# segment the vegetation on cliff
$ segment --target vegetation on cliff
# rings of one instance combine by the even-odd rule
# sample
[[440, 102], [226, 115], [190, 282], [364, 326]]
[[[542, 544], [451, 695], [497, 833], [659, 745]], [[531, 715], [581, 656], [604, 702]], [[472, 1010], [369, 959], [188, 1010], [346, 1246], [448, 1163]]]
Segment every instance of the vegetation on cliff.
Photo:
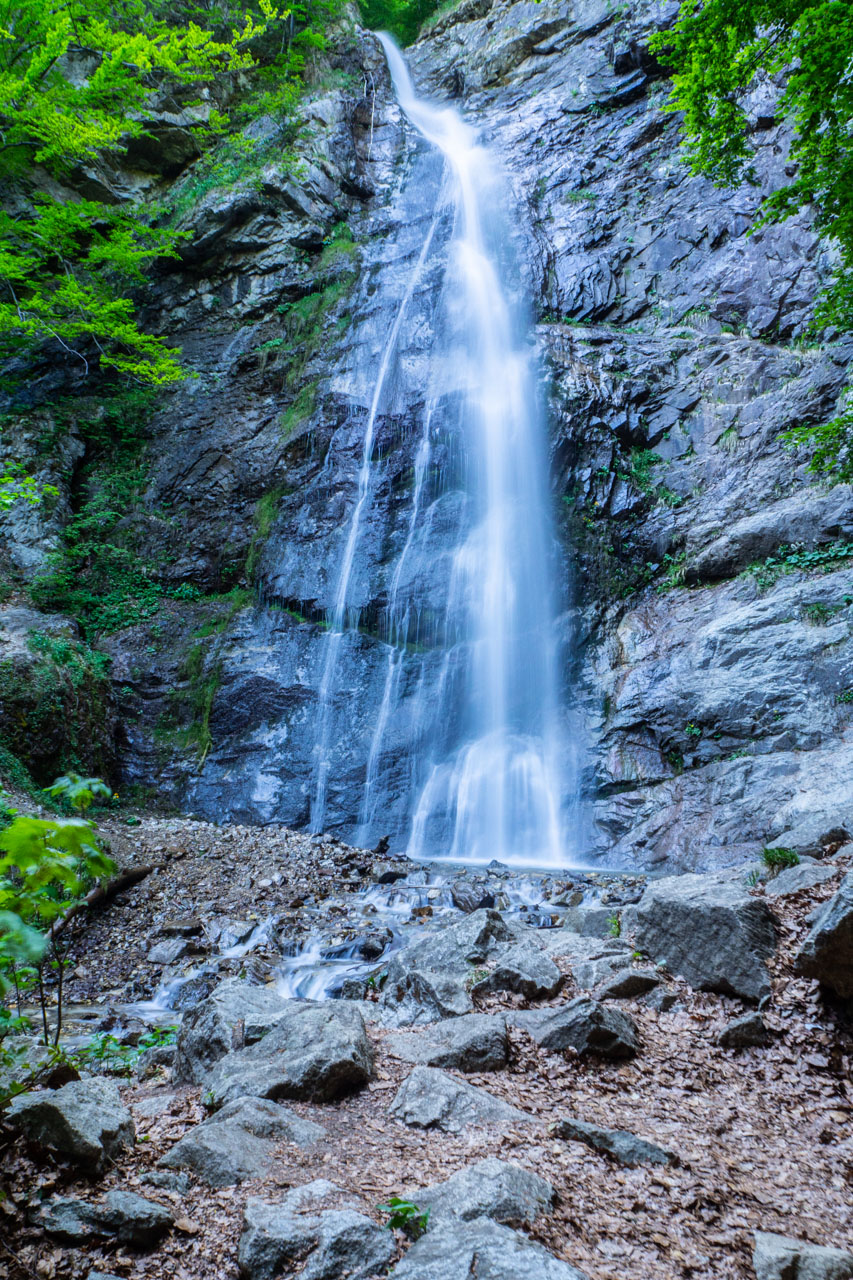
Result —
[[[670, 108], [682, 112], [690, 168], [727, 187], [753, 179], [755, 121], [750, 91], [779, 92], [772, 112], [793, 124], [789, 181], [764, 195], [757, 226], [786, 219], [806, 206], [815, 209], [817, 230], [838, 248], [836, 277], [825, 292], [816, 313], [816, 328], [853, 329], [853, 20], [852, 6], [827, 0], [684, 0], [675, 28], [654, 37], [650, 45], [675, 72]], [[813, 445], [812, 469], [845, 480], [853, 479], [853, 396], [850, 391], [842, 413], [827, 424], [805, 424], [791, 432], [792, 441]]]

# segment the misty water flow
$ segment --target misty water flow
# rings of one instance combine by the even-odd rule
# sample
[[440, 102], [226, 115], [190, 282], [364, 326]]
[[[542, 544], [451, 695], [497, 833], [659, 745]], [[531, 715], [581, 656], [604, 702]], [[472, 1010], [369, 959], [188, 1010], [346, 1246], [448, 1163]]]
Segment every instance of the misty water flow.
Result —
[[[557, 672], [553, 550], [543, 424], [524, 313], [513, 303], [507, 283], [512, 267], [499, 175], [474, 130], [452, 106], [434, 104], [417, 96], [403, 57], [389, 36], [380, 35], [400, 106], [411, 124], [445, 159], [444, 215], [451, 228], [431, 366], [431, 386], [416, 454], [407, 535], [388, 585], [383, 634], [387, 650], [384, 684], [366, 767], [358, 834], [366, 841], [381, 803], [383, 743], [404, 691], [410, 705], [411, 824], [407, 851], [411, 857], [529, 865], [564, 865], [574, 859], [565, 828], [577, 791], [561, 717]], [[370, 501], [375, 429], [406, 308], [437, 243], [435, 215], [387, 338], [367, 419], [358, 488], [340, 560], [320, 695], [312, 808], [312, 828], [324, 829], [332, 720], [330, 710], [341, 658], [341, 637], [356, 624], [347, 604], [366, 506]], [[451, 401], [460, 450], [465, 517], [459, 521], [442, 610], [400, 589], [414, 541], [431, 514], [423, 498], [439, 416], [446, 426]], [[419, 657], [411, 638], [420, 640], [421, 616], [431, 618], [430, 658]]]

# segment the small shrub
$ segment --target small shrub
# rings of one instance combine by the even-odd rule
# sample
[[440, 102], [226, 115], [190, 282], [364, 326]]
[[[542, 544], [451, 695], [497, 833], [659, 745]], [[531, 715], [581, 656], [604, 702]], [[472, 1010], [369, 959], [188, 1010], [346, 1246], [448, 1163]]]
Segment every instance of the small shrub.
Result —
[[783, 869], [798, 865], [800, 861], [799, 855], [794, 850], [784, 847], [765, 847], [762, 852], [762, 860], [768, 869], [775, 873]]
[[621, 936], [621, 920], [618, 913], [612, 913], [608, 918], [608, 932], [609, 936], [617, 938]]
[[389, 1215], [386, 1225], [390, 1230], [402, 1230], [405, 1235], [412, 1240], [416, 1240], [423, 1235], [427, 1228], [430, 1210], [421, 1211], [415, 1203], [393, 1195], [387, 1204], [381, 1204], [377, 1206], [378, 1210]]

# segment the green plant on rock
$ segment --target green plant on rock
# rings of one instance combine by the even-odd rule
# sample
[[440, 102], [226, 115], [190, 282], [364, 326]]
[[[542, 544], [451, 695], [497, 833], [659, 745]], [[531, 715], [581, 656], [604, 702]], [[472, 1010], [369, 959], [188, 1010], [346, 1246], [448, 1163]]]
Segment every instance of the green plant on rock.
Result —
[[608, 916], [607, 920], [608, 928], [608, 935], [612, 937], [617, 938], [621, 936], [621, 919], [619, 914], [614, 912]]
[[[853, 329], [853, 96], [849, 71], [853, 62], [853, 5], [832, 0], [683, 0], [676, 25], [652, 37], [650, 48], [675, 71], [668, 110], [680, 112], [687, 162], [692, 170], [728, 188], [746, 179], [754, 182], [755, 131], [749, 119], [749, 91], [762, 80], [782, 86], [773, 113], [791, 127], [791, 164], [786, 167], [787, 180], [773, 187], [761, 200], [756, 227], [781, 222], [806, 207], [814, 211], [817, 232], [837, 248], [838, 269], [817, 310], [815, 328]], [[838, 480], [853, 479], [853, 394], [849, 390], [836, 417], [824, 424], [802, 424], [786, 434], [787, 441], [812, 448], [810, 469]]]
[[764, 865], [773, 872], [777, 873], [783, 869], [798, 865], [800, 861], [799, 855], [792, 849], [785, 847], [765, 847], [761, 855]]
[[388, 1214], [387, 1227], [392, 1230], [401, 1230], [410, 1240], [416, 1240], [426, 1232], [430, 1214], [429, 1209], [423, 1211], [413, 1202], [397, 1196], [391, 1196], [387, 1204], [381, 1204], [377, 1206], [378, 1211]]
[[841, 567], [845, 562], [853, 557], [853, 543], [837, 542], [807, 550], [802, 547], [781, 546], [778, 551], [761, 562], [752, 564], [744, 571], [745, 575], [752, 576], [761, 590], [766, 590], [784, 575], [798, 571], [809, 573], [829, 573]]
[[685, 550], [675, 554], [665, 553], [663, 558], [664, 570], [664, 577], [656, 588], [658, 592], [662, 593], [685, 586], [687, 566], [687, 555]]

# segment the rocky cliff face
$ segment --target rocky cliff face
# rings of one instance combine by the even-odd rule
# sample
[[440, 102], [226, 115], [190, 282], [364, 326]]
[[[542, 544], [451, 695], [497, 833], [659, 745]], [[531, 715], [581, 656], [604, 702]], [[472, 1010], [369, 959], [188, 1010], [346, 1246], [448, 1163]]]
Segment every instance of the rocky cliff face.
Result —
[[[806, 334], [816, 292], [832, 265], [805, 218], [748, 234], [760, 194], [784, 180], [788, 138], [774, 116], [774, 85], [764, 85], [752, 104], [760, 186], [720, 193], [679, 163], [677, 121], [662, 109], [668, 84], [646, 45], [651, 32], [672, 22], [678, 5], [468, 1], [440, 20], [410, 52], [418, 86], [460, 102], [505, 168], [524, 291], [531, 301], [551, 419], [554, 502], [577, 607], [565, 617], [567, 683], [577, 711], [590, 819], [581, 852], [641, 866], [704, 867], [740, 862], [765, 843], [803, 848], [852, 826], [853, 704], [853, 492], [817, 485], [780, 437], [787, 427], [832, 416], [853, 350], [840, 340], [814, 345]], [[208, 193], [192, 213], [195, 235], [180, 266], [161, 276], [149, 322], [176, 336], [198, 377], [170, 395], [154, 423], [139, 540], [169, 583], [192, 582], [209, 594], [258, 585], [259, 598], [171, 603], [155, 618], [108, 640], [123, 727], [120, 746], [125, 781], [159, 788], [204, 816], [306, 823], [330, 605], [380, 356], [434, 216], [441, 178], [436, 159], [403, 126], [375, 40], [360, 33], [341, 62], [347, 81], [309, 100], [301, 170], [269, 164], [258, 183]], [[345, 636], [331, 708], [336, 737], [325, 826], [352, 837], [363, 817], [363, 784], [387, 672], [381, 624], [395, 567], [407, 535], [438, 278], [418, 276], [401, 330], [378, 427], [371, 492], [352, 595], [361, 626]], [[382, 799], [362, 834], [404, 841], [413, 782], [406, 698], [377, 745]], [[441, 597], [455, 460], [449, 438], [435, 456], [430, 523], [407, 570], [422, 596]], [[32, 518], [19, 537], [18, 562], [31, 571], [41, 535]], [[184, 747], [187, 726], [202, 719], [193, 750]], [[434, 680], [427, 642], [418, 668]]]

